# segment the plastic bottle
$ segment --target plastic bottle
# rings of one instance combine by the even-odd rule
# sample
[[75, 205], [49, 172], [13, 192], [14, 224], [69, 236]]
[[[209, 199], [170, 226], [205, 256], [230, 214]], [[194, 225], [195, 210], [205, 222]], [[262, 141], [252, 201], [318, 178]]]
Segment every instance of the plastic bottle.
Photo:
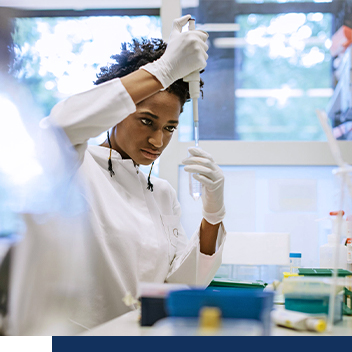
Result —
[[[331, 269], [334, 268], [334, 253], [336, 250], [336, 241], [340, 231], [342, 235], [338, 237], [342, 238], [346, 238], [347, 230], [347, 222], [344, 218], [340, 219], [337, 215], [339, 215], [339, 212], [330, 212], [331, 219], [332, 223], [332, 232], [328, 236], [328, 242], [320, 247], [320, 268], [327, 268]], [[347, 269], [347, 247], [339, 241], [338, 246], [339, 246], [338, 255], [338, 269]], [[342, 217], [344, 213], [342, 210]], [[341, 221], [341, 224], [338, 223]]]
[[[336, 236], [335, 234], [332, 234], [328, 235], [328, 243], [321, 246], [320, 249], [320, 267], [323, 268], [334, 268], [334, 252], [336, 248]], [[347, 269], [347, 247], [344, 245], [339, 243], [338, 262], [338, 268], [341, 269]]]
[[304, 313], [282, 309], [276, 309], [271, 312], [271, 317], [274, 323], [277, 325], [297, 330], [306, 330], [320, 332], [324, 332], [326, 328], [326, 322], [325, 317], [314, 316]]
[[301, 267], [301, 253], [291, 253], [289, 254], [290, 262], [290, 273], [297, 273], [299, 272], [298, 269], [299, 268]]

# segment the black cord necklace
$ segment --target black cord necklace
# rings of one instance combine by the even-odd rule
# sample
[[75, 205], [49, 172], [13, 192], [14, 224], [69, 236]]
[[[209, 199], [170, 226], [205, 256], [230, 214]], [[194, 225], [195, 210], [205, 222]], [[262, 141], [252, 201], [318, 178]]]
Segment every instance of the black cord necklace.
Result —
[[[112, 167], [112, 163], [111, 158], [112, 148], [109, 135], [109, 131], [107, 131], [107, 138], [110, 150], [110, 153], [108, 161], [108, 170], [110, 173], [111, 178], [115, 173]], [[150, 171], [148, 176], [147, 183], [148, 184], [147, 189], [153, 192], [153, 185], [150, 180], [151, 176], [152, 169], [153, 169], [154, 162], [153, 160]]]
[[154, 163], [154, 162], [153, 160], [151, 167], [148, 177], [148, 184], [147, 189], [151, 191], [152, 193], [153, 191], [153, 185], [150, 180], [152, 170]]
[[112, 163], [111, 158], [112, 148], [109, 136], [109, 131], [107, 131], [107, 138], [110, 149], [110, 153], [108, 161], [108, 170], [110, 173], [111, 178], [112, 176], [116, 174], [115, 173], [112, 167]]

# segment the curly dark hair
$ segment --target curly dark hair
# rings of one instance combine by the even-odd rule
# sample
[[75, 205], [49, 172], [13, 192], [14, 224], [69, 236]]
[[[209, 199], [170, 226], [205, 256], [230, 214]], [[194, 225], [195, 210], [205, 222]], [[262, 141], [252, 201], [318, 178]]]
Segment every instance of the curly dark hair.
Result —
[[[122, 43], [121, 52], [120, 54], [112, 55], [111, 58], [116, 61], [116, 63], [112, 63], [100, 68], [100, 73], [97, 74], [97, 80], [93, 83], [97, 85], [118, 77], [120, 78], [139, 69], [141, 67], [160, 58], [166, 50], [167, 43], [160, 39], [153, 38], [148, 40], [144, 38], [139, 40], [135, 39], [130, 43]], [[182, 106], [190, 99], [188, 83], [183, 81], [181, 78], [169, 86], [166, 90], [168, 92], [176, 95], [180, 100]], [[200, 85], [201, 89], [203, 86], [203, 82], [201, 79]]]

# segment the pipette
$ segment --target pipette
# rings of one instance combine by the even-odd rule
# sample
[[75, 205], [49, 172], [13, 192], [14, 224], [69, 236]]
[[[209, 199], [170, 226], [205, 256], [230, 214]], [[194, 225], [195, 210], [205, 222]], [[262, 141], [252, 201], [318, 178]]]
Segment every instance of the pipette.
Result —
[[[199, 132], [198, 109], [198, 99], [200, 95], [200, 75], [199, 71], [195, 71], [183, 78], [184, 81], [189, 83], [189, 93], [192, 100], [193, 114], [194, 128], [194, 132], [195, 146], [198, 147], [199, 145]], [[200, 199], [202, 186], [201, 183], [193, 178], [193, 174], [189, 173], [189, 188], [190, 194], [194, 200]], [[189, 30], [195, 30], [195, 19], [191, 18], [189, 21]]]

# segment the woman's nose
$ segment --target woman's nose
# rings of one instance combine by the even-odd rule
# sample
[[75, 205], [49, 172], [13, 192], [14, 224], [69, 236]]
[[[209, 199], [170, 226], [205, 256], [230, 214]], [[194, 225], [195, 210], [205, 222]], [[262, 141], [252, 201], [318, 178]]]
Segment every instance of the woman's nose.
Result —
[[159, 148], [163, 146], [163, 132], [160, 130], [156, 130], [149, 138], [148, 142], [154, 146], [154, 147]]

